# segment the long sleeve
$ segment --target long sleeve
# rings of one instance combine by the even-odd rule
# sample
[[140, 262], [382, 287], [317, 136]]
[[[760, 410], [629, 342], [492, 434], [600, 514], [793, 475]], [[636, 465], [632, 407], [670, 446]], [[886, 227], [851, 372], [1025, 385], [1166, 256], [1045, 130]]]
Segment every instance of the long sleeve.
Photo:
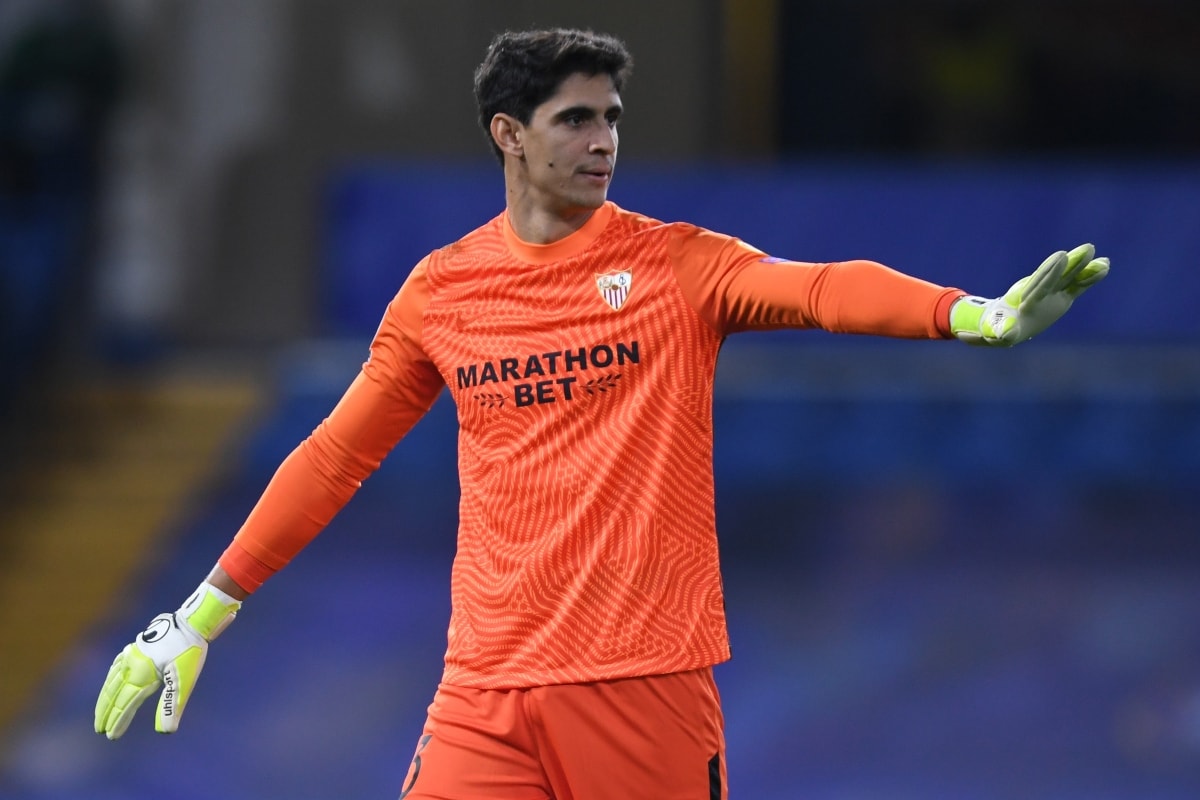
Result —
[[674, 243], [672, 257], [678, 281], [693, 308], [719, 333], [782, 328], [817, 328], [839, 333], [866, 334], [902, 338], [949, 338], [949, 307], [964, 292], [930, 283], [872, 261], [857, 260], [822, 264], [774, 259], [739, 240], [687, 225]]
[[389, 307], [373, 340], [368, 360], [328, 417], [281, 464], [219, 563], [241, 588], [252, 592], [270, 576], [284, 566], [323, 530], [392, 449], [434, 403], [444, 383], [421, 347], [421, 319], [427, 299], [423, 262], [413, 272]]

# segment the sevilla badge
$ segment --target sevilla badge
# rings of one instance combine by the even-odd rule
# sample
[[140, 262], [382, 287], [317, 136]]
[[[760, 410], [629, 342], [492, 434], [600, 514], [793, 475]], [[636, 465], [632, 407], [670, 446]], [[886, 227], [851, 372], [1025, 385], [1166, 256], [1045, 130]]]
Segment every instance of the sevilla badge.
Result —
[[628, 297], [631, 288], [632, 276], [631, 271], [626, 270], [596, 276], [596, 285], [605, 302], [615, 311], [620, 310]]

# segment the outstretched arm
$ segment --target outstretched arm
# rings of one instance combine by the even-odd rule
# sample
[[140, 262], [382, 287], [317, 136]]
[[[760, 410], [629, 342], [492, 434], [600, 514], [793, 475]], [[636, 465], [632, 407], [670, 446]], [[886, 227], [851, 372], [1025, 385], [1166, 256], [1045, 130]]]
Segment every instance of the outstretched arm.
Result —
[[956, 338], [970, 343], [1003, 346], [1013, 345], [1042, 331], [1064, 314], [1076, 297], [1107, 275], [1109, 259], [1096, 257], [1092, 245], [1082, 245], [1069, 252], [1060, 251], [1047, 258], [1033, 274], [1017, 282], [1002, 297], [991, 299], [968, 295], [956, 289], [939, 286], [876, 262], [860, 260], [816, 264], [771, 257], [739, 240], [694, 227], [679, 226], [682, 234], [673, 241], [672, 257], [680, 287], [697, 312], [719, 333], [777, 328], [819, 328], [833, 332], [908, 338]]
[[692, 226], [679, 226], [680, 235], [672, 241], [671, 256], [680, 288], [697, 313], [720, 335], [749, 330], [818, 328], [832, 332], [921, 339], [951, 338], [949, 311], [953, 303], [966, 293], [956, 289], [939, 286], [873, 261], [859, 260], [825, 263], [805, 262], [772, 257], [738, 239]]

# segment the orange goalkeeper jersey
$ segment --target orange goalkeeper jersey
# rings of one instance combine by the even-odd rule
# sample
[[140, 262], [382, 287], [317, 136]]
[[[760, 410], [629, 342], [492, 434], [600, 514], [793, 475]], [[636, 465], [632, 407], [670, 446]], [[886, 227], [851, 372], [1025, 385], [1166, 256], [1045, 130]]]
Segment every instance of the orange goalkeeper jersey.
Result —
[[459, 427], [460, 516], [444, 682], [478, 688], [509, 688], [659, 674], [709, 666], [729, 658], [714, 513], [712, 390], [718, 352], [725, 335], [738, 330], [792, 327], [915, 338], [947, 337], [949, 303], [961, 295], [868, 261], [814, 264], [773, 259], [736, 239], [682, 223], [665, 224], [607, 204], [573, 235], [547, 246], [519, 241], [504, 214], [419, 263], [387, 310], [362, 371], [327, 419], [286, 459], [220, 563], [243, 588], [254, 590], [319, 532], [447, 386], [457, 408]]

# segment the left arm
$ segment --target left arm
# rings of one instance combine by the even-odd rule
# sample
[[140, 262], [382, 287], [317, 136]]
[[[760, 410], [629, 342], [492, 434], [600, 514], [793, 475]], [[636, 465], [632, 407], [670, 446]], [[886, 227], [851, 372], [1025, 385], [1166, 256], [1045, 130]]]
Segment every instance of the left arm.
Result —
[[900, 338], [956, 338], [972, 344], [1011, 346], [1042, 332], [1064, 314], [1077, 297], [1108, 274], [1109, 259], [1097, 258], [1091, 244], [1052, 254], [1031, 275], [1016, 282], [1003, 296], [992, 299], [968, 296], [960, 290], [938, 286], [871, 261], [860, 260], [820, 264], [771, 258], [742, 241], [698, 228], [688, 228], [674, 242], [672, 255], [678, 280], [691, 305], [721, 335], [743, 330], [783, 328], [817, 328], [840, 333], [868, 334]]
[[950, 308], [964, 293], [960, 290], [938, 286], [902, 273], [876, 262], [860, 260], [820, 264], [787, 261], [765, 262], [760, 259], [731, 275], [722, 289], [730, 331], [784, 327], [817, 328], [836, 333], [877, 335], [900, 338], [950, 338]]
[[672, 257], [679, 283], [692, 306], [721, 335], [739, 331], [787, 328], [816, 328], [839, 333], [866, 334], [903, 338], [951, 338], [950, 308], [965, 292], [942, 287], [900, 272], [873, 261], [858, 260], [829, 263], [809, 263], [772, 258], [737, 239], [691, 227], [675, 240]]

